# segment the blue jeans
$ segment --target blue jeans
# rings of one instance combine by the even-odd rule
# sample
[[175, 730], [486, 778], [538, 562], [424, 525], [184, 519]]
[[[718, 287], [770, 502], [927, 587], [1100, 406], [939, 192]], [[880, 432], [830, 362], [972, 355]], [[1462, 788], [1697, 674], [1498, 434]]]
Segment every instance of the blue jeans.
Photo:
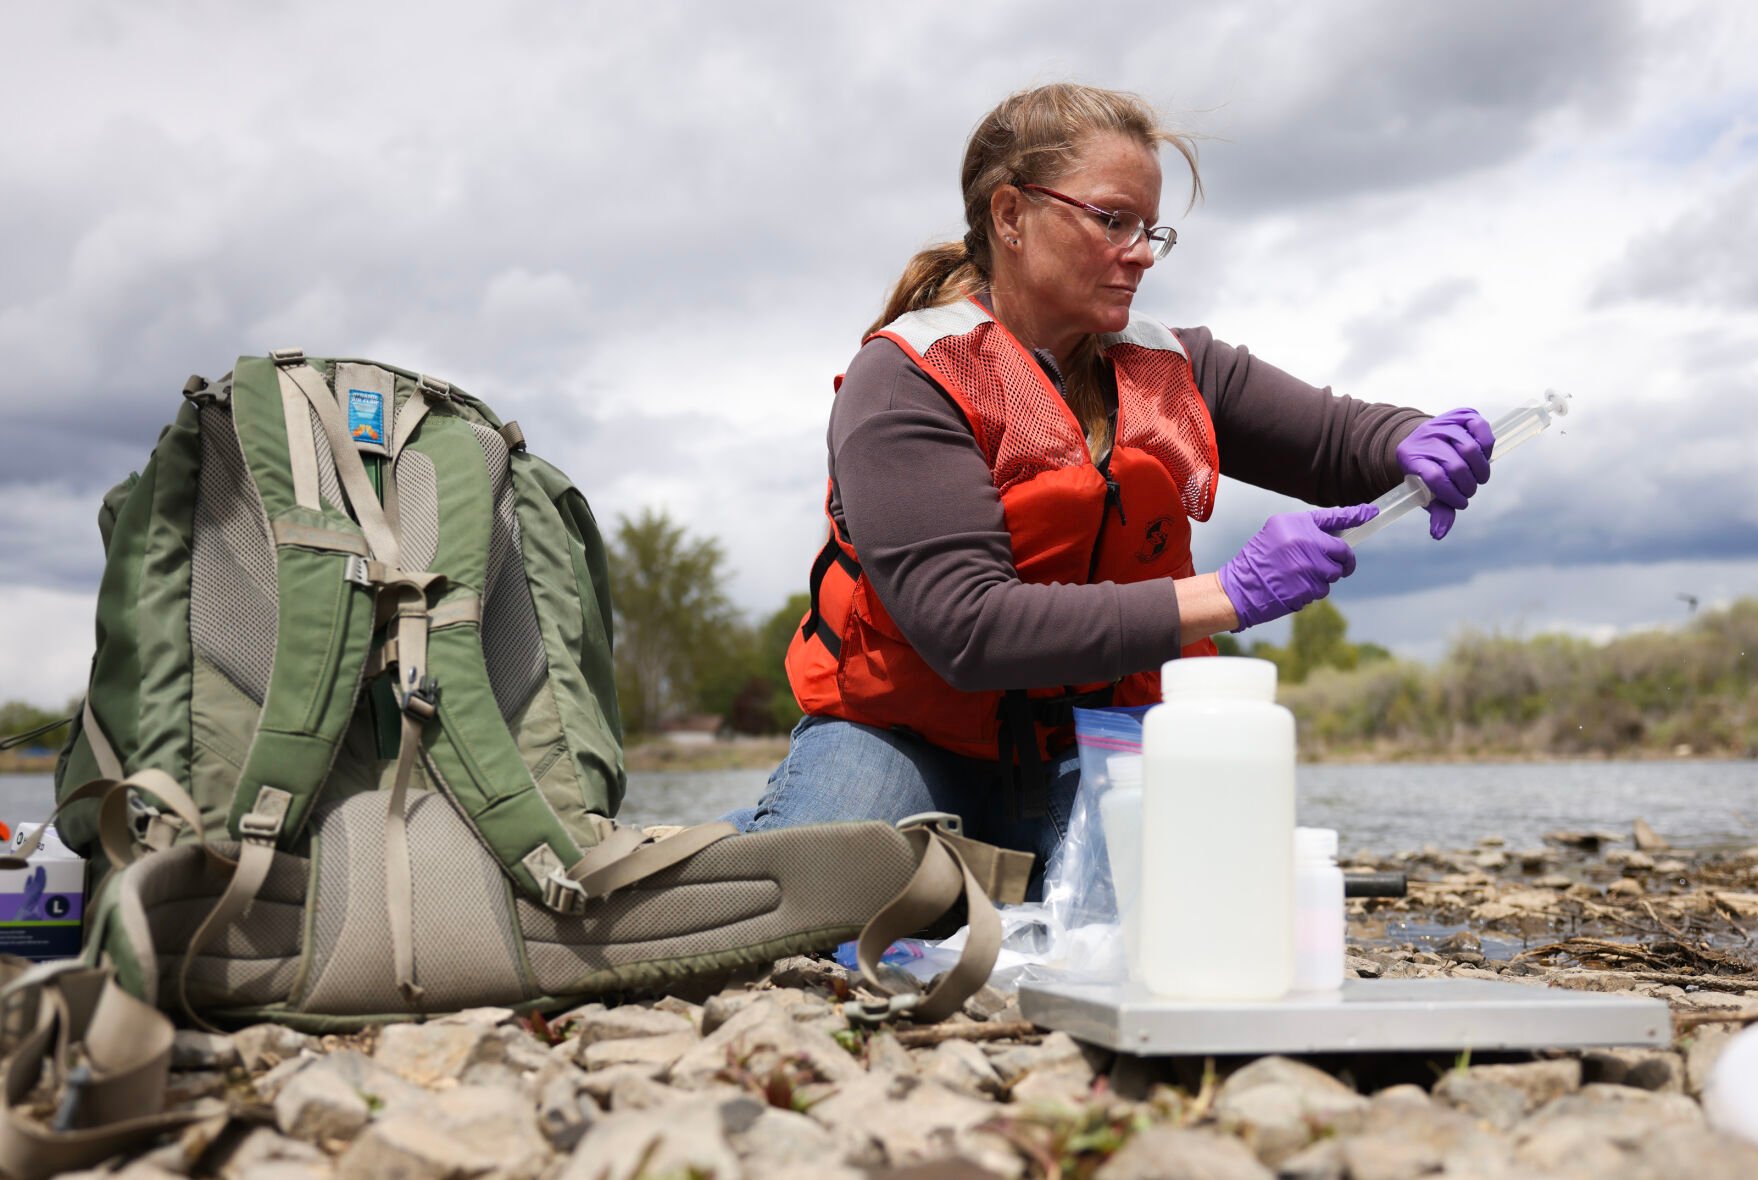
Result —
[[746, 833], [809, 823], [875, 819], [891, 823], [922, 811], [946, 811], [962, 817], [965, 835], [997, 846], [1031, 852], [1037, 856], [1028, 893], [1030, 901], [1041, 897], [1044, 867], [1066, 834], [1079, 778], [1078, 754], [1073, 748], [1049, 760], [1044, 770], [1049, 779], [1049, 815], [1032, 821], [1010, 818], [1012, 788], [1004, 781], [997, 762], [955, 754], [912, 734], [880, 729], [836, 718], [806, 716], [795, 726], [788, 754], [771, 776], [758, 806], [723, 816]]

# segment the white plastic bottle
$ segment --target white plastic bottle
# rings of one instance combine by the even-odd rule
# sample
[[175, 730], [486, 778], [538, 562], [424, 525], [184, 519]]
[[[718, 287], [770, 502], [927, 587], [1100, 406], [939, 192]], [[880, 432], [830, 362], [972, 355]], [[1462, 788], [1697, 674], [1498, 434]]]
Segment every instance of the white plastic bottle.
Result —
[[1139, 979], [1140, 871], [1142, 852], [1142, 755], [1114, 754], [1105, 760], [1110, 785], [1098, 801], [1130, 977]]
[[1299, 827], [1294, 830], [1295, 954], [1293, 990], [1307, 992], [1335, 991], [1343, 984], [1346, 925], [1343, 872], [1336, 862], [1338, 835], [1335, 830]]
[[1143, 818], [1139, 952], [1142, 978], [1150, 991], [1166, 998], [1226, 1001], [1266, 1000], [1285, 996], [1293, 981], [1293, 914], [1292, 849], [1294, 805], [1295, 727], [1292, 714], [1275, 703], [1276, 667], [1268, 661], [1233, 657], [1177, 659], [1163, 665], [1162, 702], [1144, 717]]

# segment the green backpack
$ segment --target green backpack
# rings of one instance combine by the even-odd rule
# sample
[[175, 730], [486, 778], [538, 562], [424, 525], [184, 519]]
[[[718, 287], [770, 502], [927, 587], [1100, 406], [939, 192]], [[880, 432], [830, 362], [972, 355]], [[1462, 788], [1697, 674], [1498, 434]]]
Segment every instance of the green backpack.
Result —
[[[874, 1012], [943, 1018], [986, 979], [1001, 937], [990, 898], [1020, 900], [1032, 858], [964, 839], [953, 816], [821, 825], [739, 836], [728, 823], [651, 833], [611, 822], [624, 790], [604, 546], [585, 499], [558, 470], [527, 453], [520, 429], [446, 382], [370, 361], [315, 359], [290, 350], [239, 359], [229, 377], [186, 384], [184, 406], [142, 472], [109, 493], [99, 516], [106, 549], [89, 695], [56, 772], [60, 835], [94, 864], [81, 959], [27, 967], [0, 990], [0, 1040], [13, 1049], [0, 1102], [0, 1168], [19, 1175], [87, 1159], [184, 1117], [159, 1110], [171, 1034], [152, 1009], [180, 1012], [199, 1024], [272, 1020], [320, 1032], [488, 1005], [537, 1010], [767, 962], [855, 938], [870, 978], [891, 939], [915, 932], [964, 903], [973, 930], [962, 962], [925, 993], [895, 995]], [[16, 1113], [46, 1060], [87, 1062], [77, 1117], [50, 1131]]]
[[[316, 359], [291, 350], [244, 359], [218, 383], [191, 378], [182, 411], [162, 435], [147, 468], [108, 494], [99, 518], [108, 556], [98, 602], [98, 643], [85, 712], [56, 773], [58, 798], [90, 779], [158, 769], [189, 789], [210, 838], [260, 836], [287, 850], [302, 849], [315, 806], [381, 787], [430, 787], [443, 791], [521, 889], [538, 896], [551, 869], [576, 864], [620, 803], [625, 781], [611, 658], [611, 612], [604, 546], [586, 501], [561, 472], [527, 452], [520, 429], [448, 383], [373, 362]], [[69, 807], [60, 821], [63, 838], [79, 852], [95, 850], [97, 806], [90, 801]], [[180, 821], [151, 801], [134, 815], [150, 845], [168, 844]]]

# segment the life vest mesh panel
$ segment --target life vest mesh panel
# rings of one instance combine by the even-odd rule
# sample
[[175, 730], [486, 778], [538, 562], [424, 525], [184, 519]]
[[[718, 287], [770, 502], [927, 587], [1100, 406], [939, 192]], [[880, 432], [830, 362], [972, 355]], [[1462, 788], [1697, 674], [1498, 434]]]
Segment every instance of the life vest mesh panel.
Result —
[[1155, 456], [1175, 479], [1182, 477], [1179, 493], [1185, 513], [1197, 521], [1207, 520], [1212, 510], [1217, 479], [1216, 453], [1206, 412], [1188, 364], [1180, 353], [1122, 343], [1107, 351], [1120, 372], [1128, 370], [1130, 383], [1163, 408], [1161, 414], [1121, 413], [1117, 445], [1136, 447]]
[[272, 671], [276, 643], [278, 596], [275, 552], [269, 540], [258, 497], [248, 476], [230, 412], [218, 405], [207, 405], [199, 412], [201, 459], [191, 540], [190, 623], [192, 649], [258, 704], [262, 703]]
[[398, 538], [403, 563], [408, 568], [421, 570], [430, 569], [437, 551], [439, 535], [437, 477], [432, 459], [423, 452], [405, 449], [396, 461], [399, 510]]
[[1089, 456], [1084, 435], [1069, 414], [1058, 411], [1059, 401], [1035, 361], [991, 322], [975, 328], [968, 337], [948, 337], [935, 341], [923, 358], [957, 384], [976, 416], [977, 441], [990, 467], [995, 488], [1003, 494], [1015, 484], [1049, 469], [1086, 464]]
[[547, 664], [540, 627], [526, 575], [515, 508], [515, 492], [509, 472], [509, 451], [499, 432], [471, 422], [471, 430], [482, 449], [491, 484], [494, 505], [482, 606], [481, 635], [491, 687], [503, 718], [510, 718], [523, 708], [547, 675]]

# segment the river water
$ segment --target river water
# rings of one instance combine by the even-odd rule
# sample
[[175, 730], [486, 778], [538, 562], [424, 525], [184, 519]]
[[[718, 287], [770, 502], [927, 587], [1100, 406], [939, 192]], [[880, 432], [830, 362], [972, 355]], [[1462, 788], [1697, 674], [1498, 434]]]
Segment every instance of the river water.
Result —
[[[1392, 852], [1434, 844], [1444, 848], [1467, 846], [1486, 836], [1502, 836], [1512, 848], [1538, 846], [1544, 833], [1559, 829], [1602, 829], [1627, 834], [1632, 819], [1643, 818], [1672, 843], [1683, 848], [1749, 847], [1758, 844], [1758, 761], [1679, 760], [1485, 764], [1301, 765], [1297, 777], [1299, 823], [1340, 830], [1344, 851]], [[735, 808], [753, 805], [763, 790], [767, 770], [631, 774], [622, 820], [639, 824], [704, 822]], [[0, 820], [40, 820], [52, 809], [52, 788], [47, 775], [0, 775]]]

